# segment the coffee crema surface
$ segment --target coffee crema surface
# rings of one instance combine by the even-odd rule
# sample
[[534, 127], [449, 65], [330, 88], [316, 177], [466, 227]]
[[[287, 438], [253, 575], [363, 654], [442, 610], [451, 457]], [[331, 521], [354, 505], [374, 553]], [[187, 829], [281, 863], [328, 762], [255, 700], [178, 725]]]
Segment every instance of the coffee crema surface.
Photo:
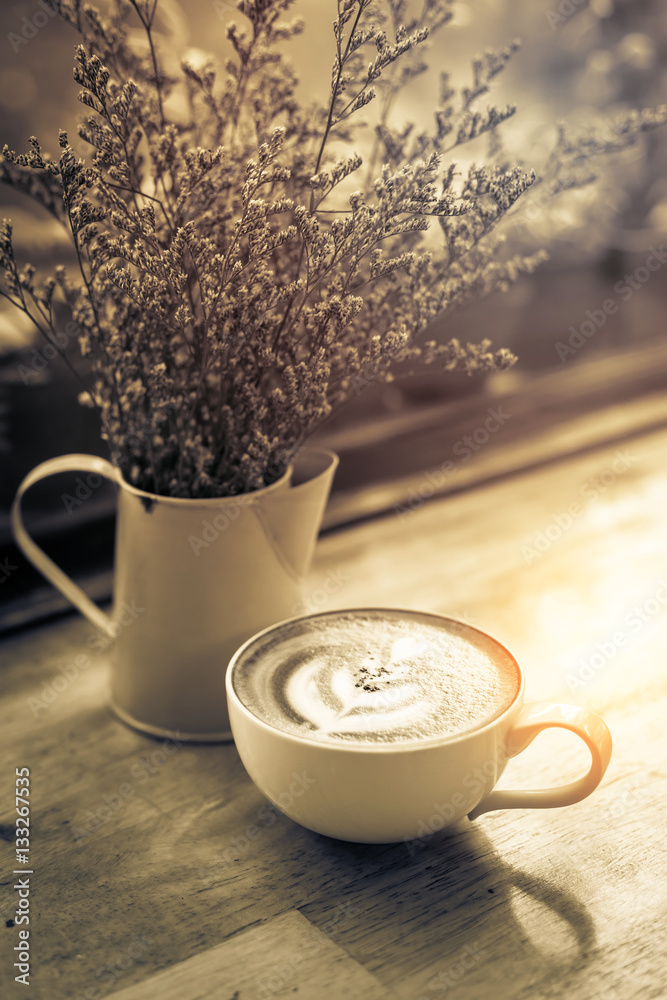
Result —
[[452, 737], [487, 724], [508, 708], [518, 693], [520, 683], [517, 665], [506, 649], [476, 630], [453, 620], [388, 609], [356, 612], [333, 612], [291, 622], [250, 643], [235, 666], [233, 681], [235, 693], [250, 712], [269, 725], [287, 733], [328, 743], [351, 744], [402, 743]]

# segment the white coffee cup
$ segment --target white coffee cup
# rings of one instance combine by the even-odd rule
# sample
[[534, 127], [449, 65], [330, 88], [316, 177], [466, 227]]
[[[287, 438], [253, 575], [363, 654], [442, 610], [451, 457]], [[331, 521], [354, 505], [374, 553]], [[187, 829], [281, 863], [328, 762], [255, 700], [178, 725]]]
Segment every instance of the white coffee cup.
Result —
[[[280, 730], [257, 717], [243, 704], [235, 686], [235, 674], [266, 637], [278, 638], [287, 621], [266, 629], [241, 646], [230, 662], [226, 679], [231, 728], [242, 763], [259, 790], [291, 819], [316, 832], [351, 842], [386, 843], [420, 837], [433, 830], [433, 816], [438, 829], [495, 809], [560, 807], [574, 804], [589, 795], [601, 781], [610, 760], [612, 743], [608, 728], [600, 717], [582, 708], [553, 702], [524, 704], [524, 678], [517, 662], [501, 644], [473, 627], [436, 615], [390, 610], [414, 623], [443, 628], [449, 623], [494, 646], [515, 664], [521, 681], [512, 703], [487, 725], [453, 736], [412, 742], [344, 743], [326, 742]], [[493, 790], [509, 759], [525, 749], [542, 730], [556, 726], [578, 734], [588, 747], [592, 758], [590, 770], [576, 781], [544, 790]], [[344, 614], [374, 614], [379, 609], [351, 609]], [[321, 614], [298, 619], [302, 622], [323, 618]]]

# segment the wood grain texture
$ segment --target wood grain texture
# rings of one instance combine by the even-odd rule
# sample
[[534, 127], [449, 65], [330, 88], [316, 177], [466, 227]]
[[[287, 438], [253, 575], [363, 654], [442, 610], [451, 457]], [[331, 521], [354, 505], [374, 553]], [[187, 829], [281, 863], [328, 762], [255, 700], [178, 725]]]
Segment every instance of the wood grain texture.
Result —
[[[314, 925], [324, 934], [322, 950], [270, 995], [339, 997], [394, 996], [407, 1000], [486, 1000], [663, 1000], [667, 993], [665, 809], [667, 801], [667, 513], [667, 432], [610, 448], [422, 506], [406, 517], [391, 516], [323, 537], [304, 594], [304, 610], [371, 605], [431, 610], [467, 619], [506, 642], [526, 668], [528, 698], [573, 701], [605, 714], [615, 740], [608, 776], [591, 798], [566, 809], [493, 813], [418, 842], [374, 847], [333, 841], [301, 829], [268, 805], [247, 778], [233, 746], [190, 746], [143, 737], [119, 724], [106, 709], [106, 662], [87, 646], [92, 627], [77, 617], [6, 639], [0, 646], [0, 737], [3, 763], [0, 988], [3, 998], [29, 995], [12, 981], [11, 956], [18, 929], [3, 924], [13, 916], [13, 766], [32, 768], [34, 962], [29, 996], [41, 1000], [165, 997], [185, 968], [197, 969], [196, 987], [221, 970], [220, 1000], [249, 1000], [265, 972], [299, 950], [297, 935]], [[565, 781], [586, 767], [586, 751], [570, 734], [548, 733], [510, 764], [502, 784], [529, 787]], [[83, 652], [91, 662], [77, 673], [68, 669]]]
[[[289, 912], [234, 936], [225, 942], [156, 976], [150, 981], [151, 995], [166, 1000], [274, 1000], [291, 996], [297, 990], [301, 1000], [334, 1000], [343, 996], [349, 1000], [383, 1000], [390, 995], [370, 974], [332, 943], [331, 939], [297, 912]], [[146, 995], [146, 984], [140, 983], [115, 993], [115, 1000], [142, 1000]]]

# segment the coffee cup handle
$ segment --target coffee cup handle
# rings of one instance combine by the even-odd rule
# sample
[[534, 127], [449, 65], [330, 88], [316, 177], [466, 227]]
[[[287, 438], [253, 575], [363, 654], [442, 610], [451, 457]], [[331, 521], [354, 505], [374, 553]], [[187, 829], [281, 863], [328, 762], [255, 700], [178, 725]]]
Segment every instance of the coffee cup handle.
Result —
[[610, 760], [612, 748], [611, 734], [604, 721], [597, 715], [585, 709], [565, 704], [549, 703], [532, 703], [524, 706], [507, 736], [505, 751], [507, 757], [511, 758], [527, 748], [537, 735], [545, 729], [554, 727], [568, 730], [579, 736], [586, 744], [591, 754], [591, 767], [583, 777], [564, 785], [538, 790], [494, 790], [475, 807], [469, 815], [471, 821], [484, 813], [497, 809], [562, 807], [576, 803], [591, 794], [602, 780]]
[[18, 487], [11, 511], [11, 525], [16, 542], [25, 555], [42, 574], [94, 625], [112, 638], [117, 634], [113, 627], [113, 622], [64, 571], [57, 566], [34, 541], [28, 533], [23, 522], [21, 505], [25, 492], [39, 480], [66, 471], [83, 471], [92, 472], [105, 477], [115, 483], [119, 483], [119, 473], [111, 463], [100, 457], [83, 454], [69, 454], [45, 461], [34, 468], [22, 481]]

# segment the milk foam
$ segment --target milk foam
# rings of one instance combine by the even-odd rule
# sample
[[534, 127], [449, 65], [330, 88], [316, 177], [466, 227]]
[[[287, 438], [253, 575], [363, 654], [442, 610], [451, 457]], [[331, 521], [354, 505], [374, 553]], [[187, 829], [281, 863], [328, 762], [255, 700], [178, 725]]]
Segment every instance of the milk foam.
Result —
[[336, 612], [289, 624], [251, 645], [234, 672], [234, 689], [251, 713], [282, 731], [332, 743], [393, 743], [448, 737], [481, 726], [501, 713], [515, 697], [519, 684], [517, 668], [511, 656], [491, 639], [445, 618], [439, 626], [426, 616], [405, 616], [393, 611], [365, 611], [361, 612]]

